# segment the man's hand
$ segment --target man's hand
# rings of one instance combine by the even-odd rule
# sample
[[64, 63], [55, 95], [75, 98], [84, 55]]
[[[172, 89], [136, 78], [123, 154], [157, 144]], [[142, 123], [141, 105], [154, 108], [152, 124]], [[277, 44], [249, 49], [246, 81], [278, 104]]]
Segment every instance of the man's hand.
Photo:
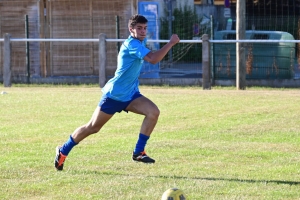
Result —
[[152, 64], [155, 64], [161, 61], [163, 58], [173, 46], [179, 42], [180, 40], [177, 34], [173, 34], [170, 39], [171, 40], [160, 49], [154, 52], [149, 52], [143, 59]]
[[180, 40], [177, 34], [173, 34], [171, 37], [169, 42], [174, 46], [176, 44], [180, 41]]

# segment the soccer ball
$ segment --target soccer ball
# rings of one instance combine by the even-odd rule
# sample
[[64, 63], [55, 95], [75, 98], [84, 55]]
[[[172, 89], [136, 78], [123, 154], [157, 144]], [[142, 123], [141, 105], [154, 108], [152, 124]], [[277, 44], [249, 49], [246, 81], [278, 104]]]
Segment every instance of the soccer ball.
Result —
[[186, 200], [186, 197], [182, 190], [177, 188], [173, 188], [166, 190], [163, 194], [161, 200]]

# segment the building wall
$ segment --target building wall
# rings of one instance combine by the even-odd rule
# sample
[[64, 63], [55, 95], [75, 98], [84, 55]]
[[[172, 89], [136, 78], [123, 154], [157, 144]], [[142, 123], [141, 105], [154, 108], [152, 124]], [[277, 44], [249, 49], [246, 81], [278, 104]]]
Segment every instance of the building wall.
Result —
[[170, 1], [172, 4], [172, 9], [178, 8], [186, 6], [193, 8], [194, 8], [194, 0], [161, 0], [138, 0], [137, 3], [140, 2], [157, 2], [159, 5], [159, 17], [166, 17], [167, 14], [168, 16], [168, 5]]
[[[44, 22], [39, 18], [40, 7], [43, 6], [43, 1], [41, 2], [38, 0], [2, 0], [0, 3], [0, 37], [4, 37], [4, 33], [10, 33], [12, 38], [26, 38], [25, 19], [25, 15], [28, 15], [28, 29], [30, 38], [39, 38], [40, 34], [39, 24]], [[26, 43], [16, 42], [12, 44], [12, 62], [11, 60], [13, 66], [12, 71], [13, 76], [17, 74], [20, 76], [27, 76], [26, 53]], [[40, 74], [40, 44], [36, 42], [29, 45], [30, 53], [30, 65], [31, 69], [30, 71], [31, 75], [35, 76]], [[0, 66], [1, 71], [0, 74], [2, 73], [3, 59], [2, 60], [2, 53], [0, 56]]]
[[[128, 20], [132, 14], [136, 13], [137, 0], [70, 0], [0, 0], [0, 33], [2, 38], [5, 33], [10, 33], [13, 38], [25, 38], [25, 22], [24, 15], [29, 15], [29, 38], [98, 38], [100, 33], [105, 33], [108, 38], [127, 38], [129, 34], [128, 27]], [[49, 76], [70, 75], [99, 75], [99, 69], [98, 43], [86, 42], [69, 43], [65, 42], [30, 42], [30, 59], [31, 75], [45, 77]], [[13, 76], [27, 76], [26, 57], [26, 48], [25, 43], [14, 42], [12, 45], [12, 66]], [[113, 75], [117, 64], [118, 43], [108, 43], [107, 62], [107, 76]], [[0, 60], [1, 70], [0, 74], [2, 73], [3, 59], [0, 55]], [[117, 16], [119, 16], [119, 23], [117, 23]]]
[[[129, 34], [128, 29], [128, 20], [134, 11], [134, 0], [125, 0], [121, 1], [115, 0], [106, 1], [92, 0], [88, 0], [84, 1], [80, 0], [48, 0], [46, 5], [47, 11], [47, 26], [49, 29], [45, 31], [46, 37], [53, 38], [98, 38], [100, 33], [105, 33], [108, 38], [127, 38]], [[98, 51], [98, 43], [88, 42], [81, 43], [51, 42], [49, 48], [49, 58], [46, 63], [46, 74], [54, 76], [57, 75], [99, 75], [98, 67], [99, 60]], [[109, 76], [113, 75], [117, 65], [117, 54], [118, 52], [117, 43], [107, 43], [108, 47], [107, 58], [107, 73]], [[117, 16], [119, 16], [119, 27], [117, 23]], [[119, 33], [117, 36], [117, 31], [119, 28]]]
[[176, 3], [176, 7], [178, 8], [186, 6], [191, 7], [193, 8], [194, 6], [194, 0], [187, 0], [183, 1], [177, 0]]

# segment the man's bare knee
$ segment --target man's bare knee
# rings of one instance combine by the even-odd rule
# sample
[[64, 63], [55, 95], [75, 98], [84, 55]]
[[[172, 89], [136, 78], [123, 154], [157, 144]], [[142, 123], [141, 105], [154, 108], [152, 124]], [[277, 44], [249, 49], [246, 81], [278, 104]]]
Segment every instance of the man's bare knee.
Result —
[[157, 120], [160, 114], [160, 111], [157, 107], [156, 109], [153, 109], [145, 116], [153, 120]]
[[157, 118], [158, 118], [160, 114], [160, 110], [158, 108], [154, 110], [154, 114], [156, 117]]
[[101, 128], [102, 127], [92, 125], [88, 124], [90, 125], [86, 125], [85, 127], [89, 135], [90, 134], [94, 134], [99, 132]]

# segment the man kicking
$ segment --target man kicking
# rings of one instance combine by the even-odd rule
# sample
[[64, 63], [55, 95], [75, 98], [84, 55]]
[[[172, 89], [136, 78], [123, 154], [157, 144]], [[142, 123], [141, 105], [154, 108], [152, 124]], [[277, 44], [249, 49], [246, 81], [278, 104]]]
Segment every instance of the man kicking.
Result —
[[160, 49], [152, 53], [146, 46], [147, 24], [148, 20], [143, 15], [133, 15], [130, 19], [128, 25], [130, 36], [125, 40], [120, 49], [118, 56], [118, 65], [114, 77], [110, 79], [102, 89], [103, 95], [90, 120], [88, 123], [78, 128], [72, 133], [67, 141], [63, 145], [56, 148], [55, 167], [58, 170], [63, 170], [64, 163], [66, 158], [74, 146], [87, 137], [92, 134], [99, 132], [105, 123], [117, 112], [125, 111], [126, 112], [131, 112], [145, 116], [141, 126], [140, 131], [136, 145], [133, 151], [132, 158], [135, 161], [146, 163], [154, 163], [155, 161], [146, 154], [145, 149], [146, 144], [158, 120], [160, 112], [157, 106], [152, 101], [141, 94], [139, 90], [139, 80], [138, 80], [144, 60], [150, 63], [155, 64], [161, 61], [171, 48], [180, 41], [179, 37], [175, 34], [172, 35], [168, 43], [166, 44]]

